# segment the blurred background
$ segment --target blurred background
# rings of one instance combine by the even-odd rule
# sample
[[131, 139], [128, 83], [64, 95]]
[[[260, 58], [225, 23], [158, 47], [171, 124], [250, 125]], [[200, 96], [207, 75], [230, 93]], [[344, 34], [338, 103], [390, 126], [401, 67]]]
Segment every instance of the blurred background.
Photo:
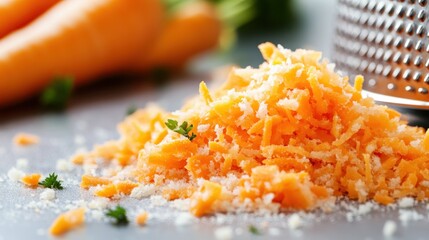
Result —
[[[0, 123], [35, 114], [48, 114], [53, 112], [72, 111], [82, 106], [91, 106], [91, 103], [108, 99], [121, 102], [124, 108], [129, 107], [131, 112], [133, 108], [142, 107], [147, 103], [138, 100], [140, 95], [150, 95], [160, 91], [167, 86], [178, 85], [193, 87], [189, 94], [196, 94], [195, 83], [204, 80], [208, 81], [211, 77], [211, 73], [220, 67], [232, 64], [242, 66], [252, 66], [256, 67], [263, 61], [257, 48], [260, 43], [269, 41], [291, 49], [304, 48], [322, 51], [324, 56], [329, 58], [331, 53], [335, 19], [335, 0], [203, 0], [199, 1], [191, 0], [161, 0], [167, 10], [166, 18], [174, 18], [177, 11], [187, 12], [183, 16], [197, 12], [197, 6], [193, 11], [193, 3], [202, 1], [210, 5], [215, 11], [217, 20], [221, 23], [221, 27], [216, 46], [207, 45], [178, 60], [180, 64], [169, 65], [159, 61], [146, 68], [144, 72], [124, 71], [119, 71], [112, 74], [102, 74], [89, 84], [78, 87], [73, 83], [77, 82], [72, 74], [53, 76], [51, 81], [43, 90], [29, 97], [24, 97], [0, 109]], [[27, 25], [21, 26], [14, 32], [19, 32], [32, 27], [31, 22]], [[43, 11], [58, 11], [55, 5]], [[198, 39], [193, 38], [193, 44], [198, 45]], [[7, 34], [4, 39], [11, 38]], [[0, 39], [0, 55], [2, 41]], [[33, 21], [39, 21], [36, 16]], [[174, 49], [171, 54], [175, 54]]]

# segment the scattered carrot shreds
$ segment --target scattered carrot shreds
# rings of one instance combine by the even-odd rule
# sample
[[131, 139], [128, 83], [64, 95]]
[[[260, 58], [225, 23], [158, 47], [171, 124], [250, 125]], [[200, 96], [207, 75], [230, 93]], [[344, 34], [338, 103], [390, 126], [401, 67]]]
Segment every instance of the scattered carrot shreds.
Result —
[[[363, 78], [358, 76], [353, 87], [346, 78], [334, 72], [334, 66], [325, 60], [321, 60], [320, 52], [304, 50], [292, 51], [266, 43], [259, 46], [265, 61], [257, 68], [232, 68], [224, 85], [210, 91], [204, 83], [200, 84], [200, 97], [196, 97], [187, 102], [181, 110], [170, 113], [152, 105], [135, 113], [119, 125], [120, 139], [98, 148], [87, 156], [94, 158], [109, 158], [115, 167], [122, 166], [110, 180], [125, 179], [138, 180], [140, 184], [155, 184], [160, 192], [169, 199], [190, 198], [192, 213], [197, 216], [218, 212], [251, 211], [266, 210], [273, 211], [311, 209], [327, 206], [338, 197], [346, 197], [360, 201], [374, 200], [383, 204], [389, 204], [404, 196], [429, 199], [429, 134], [422, 128], [408, 126], [397, 111], [374, 103], [373, 99], [361, 97]], [[192, 142], [169, 130], [164, 123], [169, 119], [190, 123], [198, 136]], [[112, 196], [118, 190], [114, 184], [105, 186], [99, 195]], [[181, 182], [180, 186], [168, 186], [173, 182]]]
[[83, 175], [81, 179], [81, 188], [88, 189], [91, 187], [93, 187], [101, 185], [107, 185], [111, 183], [111, 180], [104, 178], [87, 175]]
[[94, 192], [95, 196], [109, 198], [111, 198], [117, 194], [118, 194], [118, 192], [117, 188], [115, 184], [107, 184], [109, 185], [102, 186], [101, 189], [97, 190]]
[[132, 190], [138, 186], [138, 184], [130, 181], [122, 181], [115, 184], [115, 185], [118, 192], [119, 193], [126, 195], [129, 195], [132, 191]]
[[77, 165], [82, 165], [84, 163], [86, 156], [86, 154], [82, 153], [78, 153], [74, 155], [70, 158], [71, 162]]
[[41, 174], [35, 173], [34, 174], [30, 174], [26, 175], [21, 179], [22, 183], [23, 183], [27, 186], [33, 188], [37, 188], [39, 185], [39, 181], [41, 177]]
[[145, 226], [149, 217], [149, 214], [147, 212], [143, 212], [139, 214], [136, 217], [136, 223], [141, 226]]
[[50, 228], [49, 231], [51, 234], [56, 236], [61, 235], [83, 224], [85, 220], [85, 209], [83, 208], [77, 208], [61, 214], [55, 219]]
[[39, 143], [40, 139], [38, 136], [32, 134], [24, 133], [19, 133], [15, 135], [13, 139], [14, 144], [21, 146], [26, 146], [35, 144]]

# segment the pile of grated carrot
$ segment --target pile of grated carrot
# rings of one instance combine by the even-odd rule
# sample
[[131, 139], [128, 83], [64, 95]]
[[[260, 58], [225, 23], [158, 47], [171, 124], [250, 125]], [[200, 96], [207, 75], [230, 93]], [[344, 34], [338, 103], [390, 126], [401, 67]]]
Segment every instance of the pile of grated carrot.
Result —
[[[110, 197], [119, 192], [126, 195], [139, 185], [154, 184], [159, 194], [170, 200], [181, 198], [190, 199], [190, 211], [197, 216], [220, 212], [231, 212], [267, 210], [273, 212], [288, 210], [308, 210], [323, 207], [342, 196], [362, 202], [372, 199], [381, 204], [389, 204], [402, 197], [411, 196], [421, 200], [429, 197], [429, 135], [421, 128], [407, 126], [398, 112], [385, 106], [378, 105], [370, 98], [363, 98], [361, 94], [363, 80], [361, 76], [356, 77], [354, 88], [349, 83], [349, 79], [334, 72], [334, 66], [321, 58], [321, 53], [307, 50], [291, 51], [269, 43], [259, 45], [265, 61], [257, 68], [235, 68], [231, 70], [226, 82], [220, 87], [210, 91], [204, 82], [199, 85], [200, 96], [193, 98], [179, 111], [168, 113], [153, 105], [138, 111], [118, 125], [122, 138], [96, 147], [94, 151], [84, 156], [78, 155], [79, 163], [97, 166], [97, 159], [101, 158], [118, 163], [119, 167], [106, 169], [104, 177], [84, 176], [81, 185], [86, 188], [99, 185], [95, 193]], [[192, 141], [166, 127], [167, 118], [193, 124], [193, 132], [198, 136]]]

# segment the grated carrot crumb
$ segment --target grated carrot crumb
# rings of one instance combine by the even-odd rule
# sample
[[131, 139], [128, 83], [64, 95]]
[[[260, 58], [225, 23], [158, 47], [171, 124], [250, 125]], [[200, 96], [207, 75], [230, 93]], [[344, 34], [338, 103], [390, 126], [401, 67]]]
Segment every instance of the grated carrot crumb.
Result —
[[40, 142], [40, 138], [37, 136], [32, 134], [24, 133], [19, 133], [15, 135], [13, 139], [14, 144], [21, 146], [26, 146], [36, 144]]
[[141, 212], [141, 213], [137, 215], [136, 219], [136, 223], [140, 226], [145, 226], [149, 217], [149, 214], [146, 212]]
[[34, 174], [30, 174], [26, 175], [21, 179], [22, 183], [23, 183], [27, 186], [33, 188], [37, 188], [39, 185], [39, 181], [41, 177], [41, 174], [35, 173]]
[[50, 228], [49, 231], [52, 235], [58, 236], [63, 234], [83, 224], [85, 220], [85, 209], [83, 208], [77, 208], [61, 214], [55, 219]]

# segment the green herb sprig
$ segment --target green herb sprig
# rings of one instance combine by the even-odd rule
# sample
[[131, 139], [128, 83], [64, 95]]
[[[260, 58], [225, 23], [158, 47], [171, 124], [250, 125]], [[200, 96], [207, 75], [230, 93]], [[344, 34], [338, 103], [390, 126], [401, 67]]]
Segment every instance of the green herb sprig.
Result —
[[106, 212], [106, 216], [111, 218], [114, 220], [113, 224], [119, 226], [128, 225], [129, 221], [126, 214], [126, 209], [122, 207], [119, 205], [117, 205], [116, 208], [112, 209], [110, 209]]
[[131, 115], [137, 111], [138, 110], [137, 105], [136, 107], [133, 103], [133, 105], [130, 105], [127, 110], [126, 113], [127, 116]]
[[166, 123], [165, 121], [165, 124], [169, 129], [182, 135], [186, 137], [191, 141], [197, 136], [193, 133], [192, 132], [190, 136], [189, 134], [190, 132], [193, 128], [193, 124], [188, 125], [188, 123], [189, 122], [185, 121], [179, 126], [177, 121], [176, 120], [168, 119]]
[[40, 97], [40, 104], [44, 107], [48, 109], [57, 111], [65, 109], [65, 108], [72, 93], [73, 85], [74, 78], [69, 76], [62, 76], [60, 77], [55, 77], [50, 85], [44, 89]]
[[48, 188], [62, 190], [63, 188], [63, 186], [61, 184], [62, 181], [57, 179], [58, 177], [59, 176], [54, 173], [50, 173], [42, 182], [39, 182], [39, 185], [44, 186], [42, 187]]
[[251, 234], [256, 235], [261, 235], [261, 233], [259, 229], [253, 225], [249, 225], [248, 229]]

